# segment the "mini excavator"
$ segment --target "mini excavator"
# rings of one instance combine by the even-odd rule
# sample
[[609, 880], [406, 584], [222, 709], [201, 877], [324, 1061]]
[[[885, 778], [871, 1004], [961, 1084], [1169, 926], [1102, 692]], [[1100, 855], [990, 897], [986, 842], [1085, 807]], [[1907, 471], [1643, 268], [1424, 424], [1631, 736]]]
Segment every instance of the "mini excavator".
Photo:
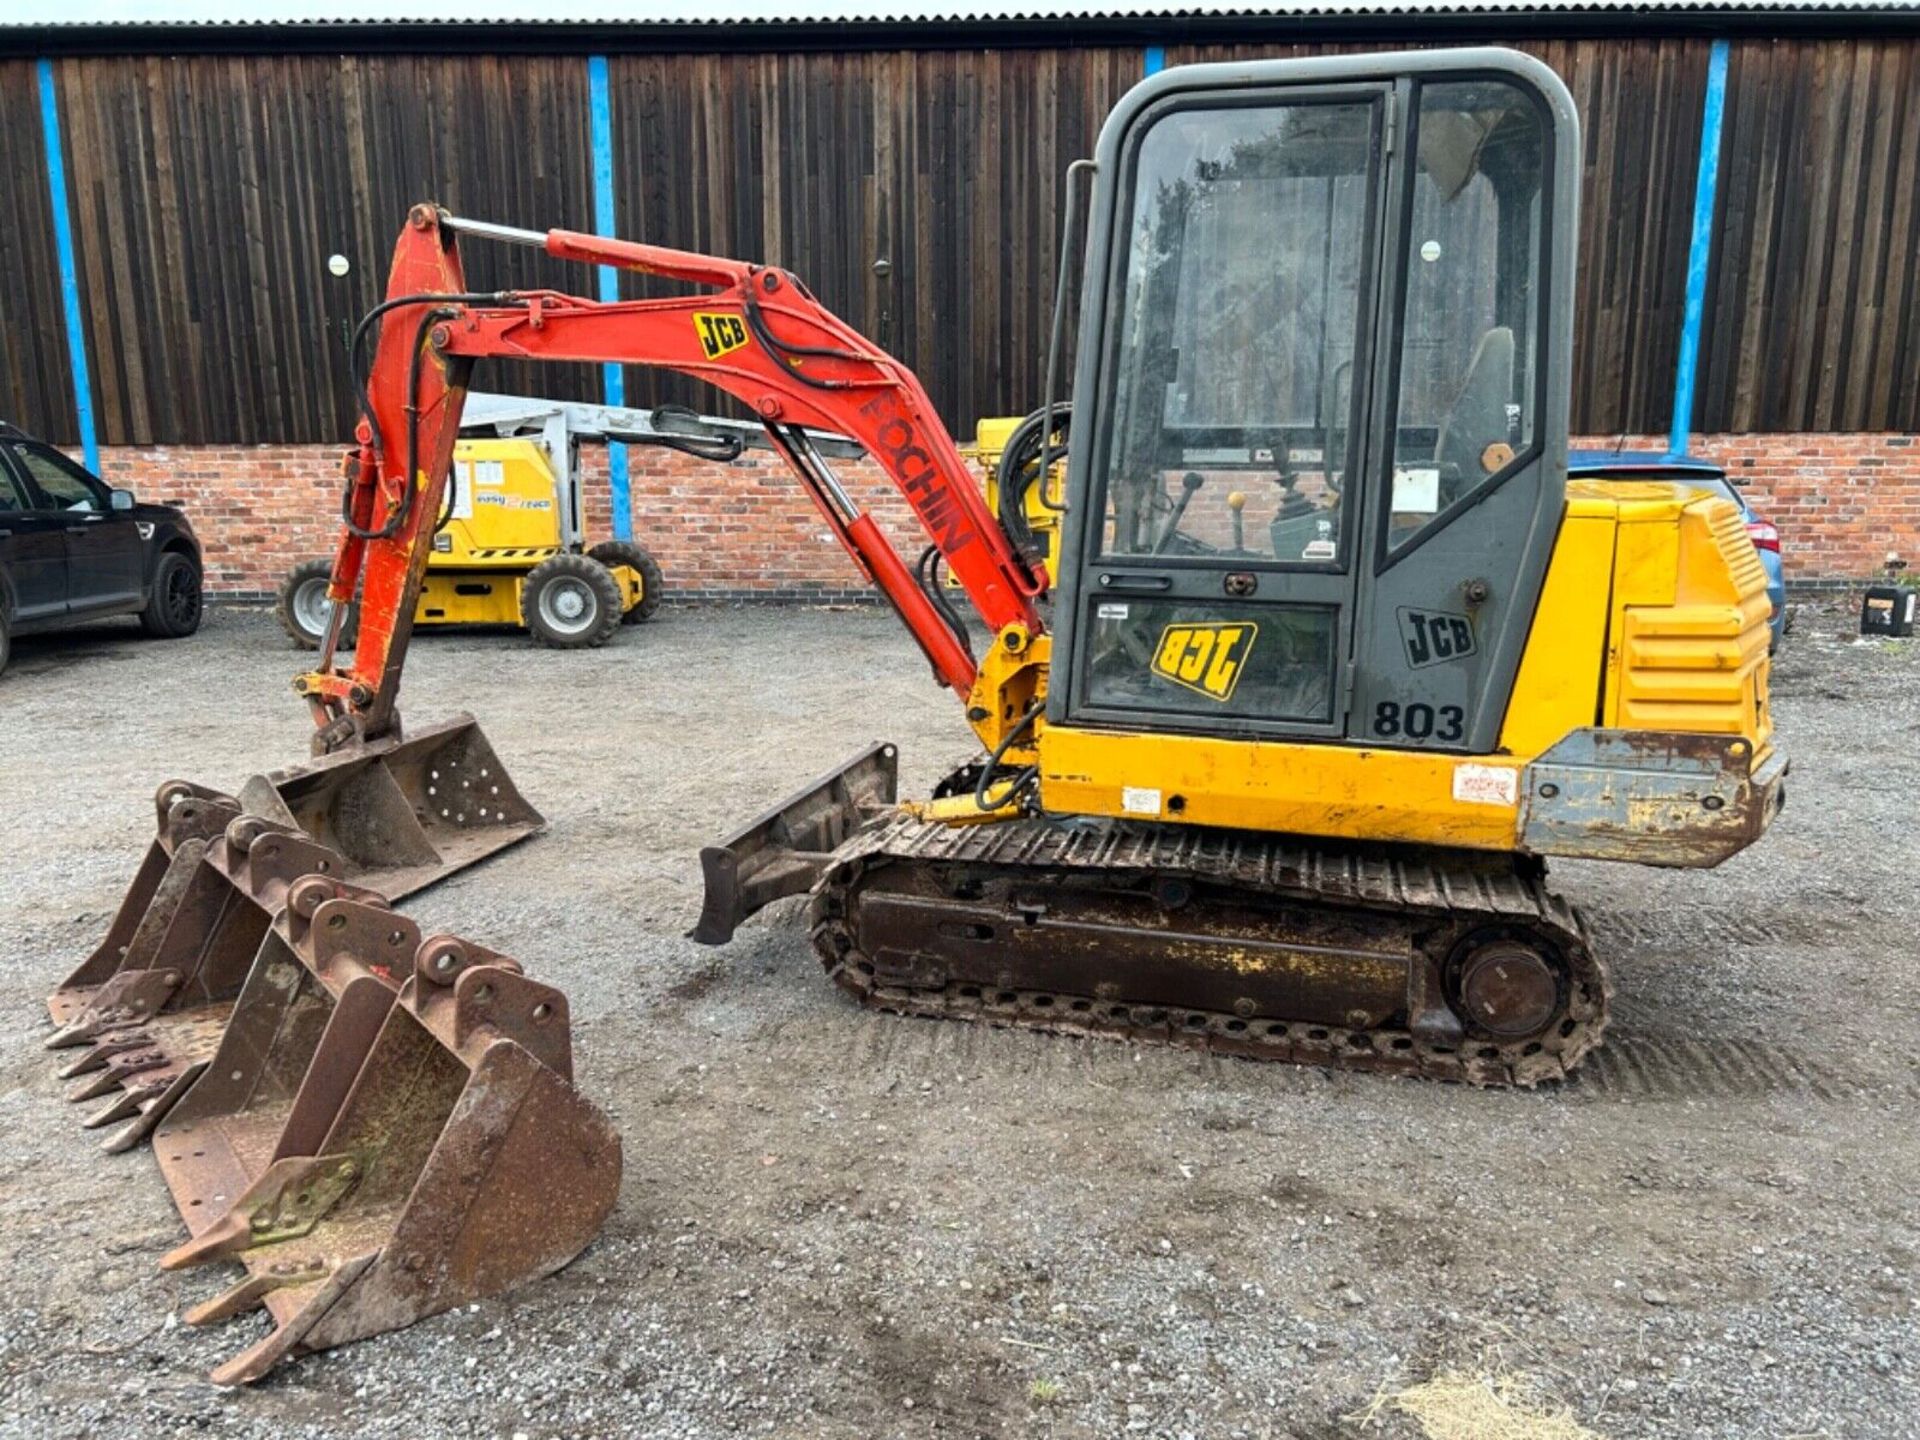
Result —
[[[1787, 760], [1772, 742], [1765, 577], [1734, 506], [1674, 484], [1570, 481], [1566, 474], [1579, 144], [1571, 96], [1546, 66], [1508, 50], [1474, 49], [1180, 67], [1136, 85], [1105, 123], [1092, 165], [1071, 415], [1051, 397], [1009, 443], [994, 513], [913, 373], [830, 312], [786, 269], [560, 230], [516, 230], [416, 205], [398, 239], [386, 296], [355, 337], [375, 335], [317, 667], [294, 682], [316, 720], [315, 759], [228, 796], [172, 781], [159, 795], [160, 834], [106, 942], [53, 1000], [58, 1045], [90, 1047], [70, 1069], [156, 1147], [196, 1239], [174, 1259], [242, 1258], [251, 1276], [204, 1319], [265, 1302], [281, 1327], [227, 1374], [252, 1379], [277, 1357], [374, 1331], [564, 1264], [611, 1206], [620, 1160], [603, 1118], [570, 1088], [563, 998], [472, 941], [422, 936], [383, 907], [398, 893], [540, 828], [470, 720], [401, 737], [397, 692], [474, 362], [494, 358], [642, 364], [701, 378], [744, 405], [963, 709], [981, 752], [921, 800], [898, 800], [895, 749], [876, 743], [702, 854], [707, 893], [694, 939], [719, 945], [761, 906], [804, 893], [813, 948], [837, 985], [880, 1009], [1490, 1085], [1530, 1085], [1566, 1076], [1603, 1036], [1612, 982], [1576, 911], [1546, 884], [1550, 856], [1712, 867], [1759, 838], [1783, 802]], [[504, 242], [696, 287], [696, 294], [603, 302], [550, 290], [477, 293], [463, 276], [465, 240]], [[859, 442], [907, 500], [930, 544], [911, 565], [834, 475], [815, 439], [833, 431]], [[1057, 576], [1023, 523], [1032, 477], [1053, 475], [1064, 448]], [[340, 618], [359, 599], [358, 649], [337, 655]]]

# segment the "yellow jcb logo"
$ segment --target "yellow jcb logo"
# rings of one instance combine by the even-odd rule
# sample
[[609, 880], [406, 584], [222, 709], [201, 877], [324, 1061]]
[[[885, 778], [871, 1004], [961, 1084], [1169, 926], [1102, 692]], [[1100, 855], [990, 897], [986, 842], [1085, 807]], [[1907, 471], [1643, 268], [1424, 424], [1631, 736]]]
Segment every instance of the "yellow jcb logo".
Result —
[[1163, 631], [1152, 666], [1153, 673], [1222, 703], [1231, 698], [1257, 634], [1257, 626], [1252, 623], [1173, 624]]
[[748, 345], [748, 334], [741, 317], [731, 314], [695, 313], [693, 317], [704, 354], [710, 360]]

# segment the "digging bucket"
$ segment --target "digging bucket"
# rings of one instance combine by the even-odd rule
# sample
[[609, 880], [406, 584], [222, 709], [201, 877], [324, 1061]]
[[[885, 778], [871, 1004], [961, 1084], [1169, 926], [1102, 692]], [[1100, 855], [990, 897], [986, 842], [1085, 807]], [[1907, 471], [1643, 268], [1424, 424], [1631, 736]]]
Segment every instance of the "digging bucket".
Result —
[[[295, 881], [311, 875], [365, 901], [385, 903], [381, 896], [335, 878], [344, 867], [340, 857], [295, 828], [202, 799], [171, 806], [165, 839], [155, 843], [166, 862], [127, 944], [111, 954], [115, 968], [59, 990], [50, 1004], [59, 1027], [45, 1042], [50, 1049], [78, 1051], [59, 1073], [75, 1083], [68, 1096], [74, 1101], [105, 1100], [83, 1123], [89, 1128], [115, 1125], [103, 1148], [123, 1151], [144, 1138], [195, 1082], [218, 1047], [245, 982], [268, 942], [272, 921]], [[209, 839], [202, 828], [227, 815], [225, 828]], [[87, 962], [94, 967], [105, 947]]]
[[[259, 955], [209, 1069], [155, 1133], [155, 1155], [193, 1238], [163, 1259], [164, 1269], [237, 1260], [246, 1272], [228, 1291], [186, 1313], [188, 1323], [209, 1324], [264, 1306], [275, 1329], [212, 1372], [217, 1384], [241, 1384], [260, 1378], [280, 1360], [368, 1337], [543, 1276], [564, 1266], [591, 1241], [615, 1203], [622, 1164], [618, 1138], [607, 1118], [571, 1085], [570, 1019], [563, 994], [528, 978], [508, 958], [449, 935], [426, 938], [379, 904], [335, 892], [324, 875], [297, 882]], [[406, 960], [404, 984], [390, 988], [395, 958]]]
[[[138, 1066], [140, 1100], [116, 1102], [150, 1108], [186, 1070], [175, 1068], [178, 1047], [158, 1055], [140, 1025], [164, 1007], [177, 1040], [189, 1018], [204, 1022], [205, 1034], [189, 1048], [205, 1059], [279, 898], [229, 884], [248, 847], [221, 848], [234, 820], [262, 821], [246, 837], [272, 830], [306, 840], [325, 853], [288, 846], [268, 869], [282, 886], [304, 863], [387, 900], [397, 900], [542, 830], [545, 821], [519, 794], [472, 717], [460, 716], [402, 740], [383, 739], [247, 780], [236, 796], [175, 779], [156, 791], [157, 832], [103, 939], [49, 998], [53, 1048], [86, 1045], [86, 1051], [62, 1073], [69, 1077], [103, 1070], [76, 1088], [80, 1099], [110, 1092]], [[166, 982], [185, 954], [201, 979]], [[146, 1132], [136, 1125], [126, 1143]]]

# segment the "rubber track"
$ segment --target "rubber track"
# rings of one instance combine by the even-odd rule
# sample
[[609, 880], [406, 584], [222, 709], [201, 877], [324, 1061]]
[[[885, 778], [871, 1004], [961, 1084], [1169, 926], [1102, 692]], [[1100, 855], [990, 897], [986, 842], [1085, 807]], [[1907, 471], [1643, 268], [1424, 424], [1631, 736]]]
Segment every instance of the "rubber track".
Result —
[[[1036, 820], [954, 828], [898, 817], [848, 840], [814, 888], [808, 916], [813, 943], [831, 979], [870, 1007], [897, 1013], [1163, 1044], [1334, 1068], [1379, 1071], [1487, 1086], [1530, 1086], [1564, 1077], [1600, 1042], [1613, 991], [1608, 972], [1593, 955], [1585, 924], [1569, 903], [1505, 857], [1468, 852], [1345, 847], [1189, 827], [1065, 824]], [[1341, 909], [1428, 917], [1464, 928], [1493, 923], [1529, 929], [1559, 949], [1571, 971], [1567, 1014], [1556, 1031], [1522, 1043], [1496, 1044], [1469, 1039], [1459, 1047], [1432, 1043], [1402, 1029], [1351, 1030], [1270, 1016], [1133, 1006], [1051, 991], [997, 991], [958, 981], [938, 990], [879, 985], [848, 924], [862, 879], [882, 866], [953, 864], [1010, 868], [1040, 880], [1050, 873], [1102, 871], [1118, 880], [1181, 875]]]

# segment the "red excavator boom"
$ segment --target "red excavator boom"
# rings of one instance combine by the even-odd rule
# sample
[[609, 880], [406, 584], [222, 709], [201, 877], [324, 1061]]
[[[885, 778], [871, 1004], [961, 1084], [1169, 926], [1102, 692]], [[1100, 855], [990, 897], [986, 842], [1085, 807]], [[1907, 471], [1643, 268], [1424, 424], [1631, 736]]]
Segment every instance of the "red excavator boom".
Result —
[[[940, 682], [967, 698], [977, 677], [976, 659], [889, 541], [834, 476], [808, 438], [809, 429], [837, 431], [857, 439], [886, 471], [991, 630], [1038, 637], [1044, 628], [1035, 603], [1049, 579], [1008, 542], [914, 373], [825, 309], [792, 274], [777, 268], [562, 230], [541, 233], [462, 220], [426, 204], [415, 206], [397, 244], [386, 299], [363, 323], [355, 350], [376, 317], [380, 326], [343, 509], [346, 524], [329, 588], [337, 618], [360, 593], [359, 644], [349, 663], [335, 664], [337, 633], [328, 637], [318, 670], [294, 682], [314, 707], [322, 751], [385, 734], [394, 727], [398, 685], [432, 537], [439, 522], [469, 371], [481, 357], [625, 363], [670, 369], [704, 379], [752, 408], [859, 569], [883, 592], [918, 641]], [[551, 255], [714, 287], [697, 296], [606, 303], [552, 291], [472, 293], [467, 288], [455, 239], [457, 232], [543, 248]]]

